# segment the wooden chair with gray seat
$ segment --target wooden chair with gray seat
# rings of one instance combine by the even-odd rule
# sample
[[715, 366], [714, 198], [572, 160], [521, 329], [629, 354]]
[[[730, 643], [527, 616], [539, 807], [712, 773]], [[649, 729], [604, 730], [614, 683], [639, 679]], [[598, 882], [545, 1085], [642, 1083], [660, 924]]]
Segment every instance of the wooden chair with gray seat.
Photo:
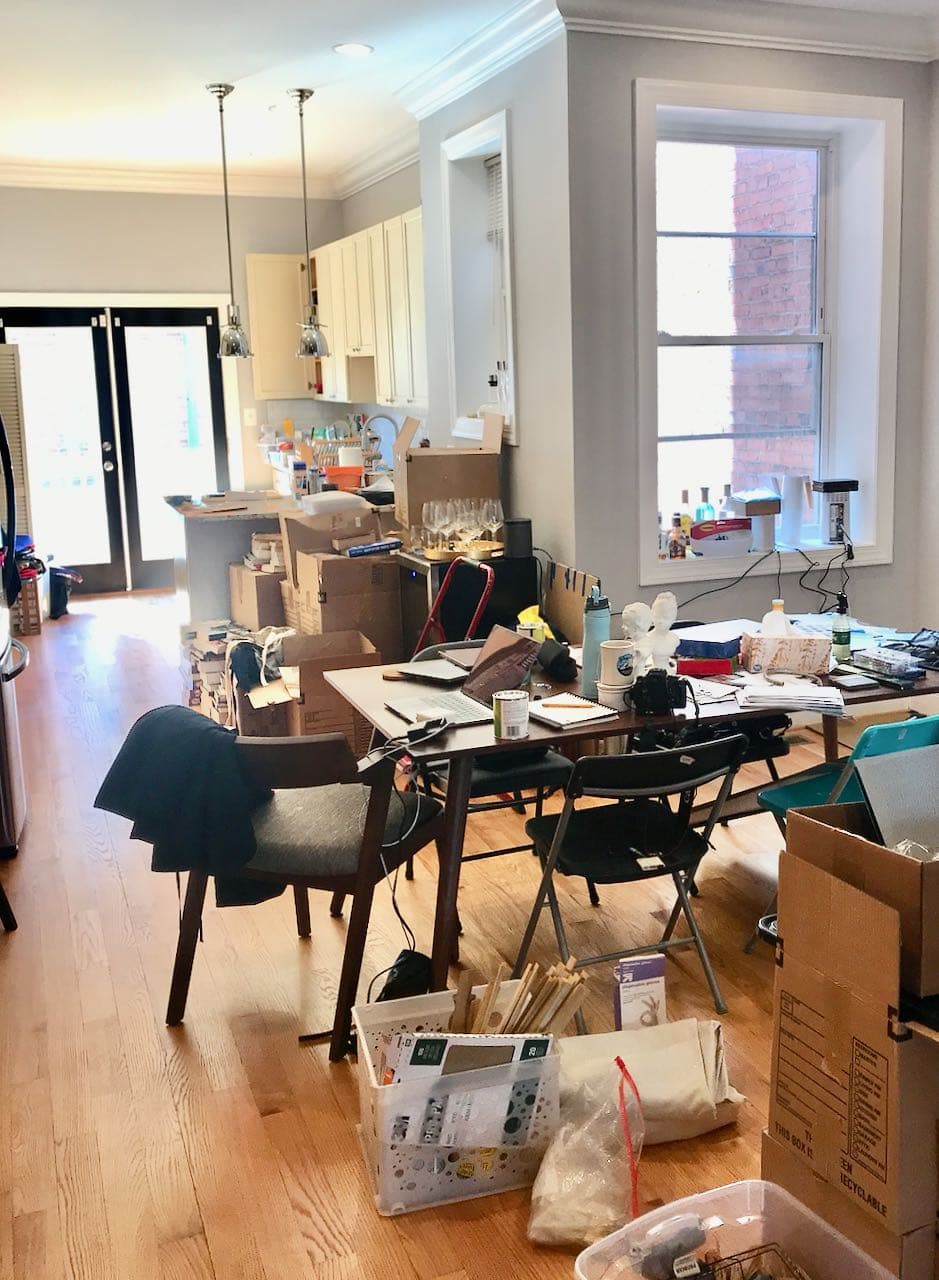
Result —
[[1, 884], [0, 886], [0, 923], [6, 931], [15, 931], [17, 928], [17, 922], [8, 898]]
[[[330, 1040], [330, 1061], [340, 1061], [350, 1049], [351, 1012], [357, 993], [374, 891], [381, 879], [442, 834], [442, 808], [435, 800], [394, 790], [394, 764], [391, 759], [357, 762], [343, 734], [327, 734], [301, 738], [239, 738], [236, 746], [246, 778], [274, 795], [251, 815], [258, 847], [250, 862], [237, 873], [241, 877], [286, 883], [293, 888], [299, 936], [310, 937], [311, 929], [307, 893], [311, 889], [352, 896], [353, 903], [349, 921], [332, 1031], [321, 1036]], [[183, 1021], [209, 874], [192, 870], [188, 879], [166, 1017], [168, 1026]]]

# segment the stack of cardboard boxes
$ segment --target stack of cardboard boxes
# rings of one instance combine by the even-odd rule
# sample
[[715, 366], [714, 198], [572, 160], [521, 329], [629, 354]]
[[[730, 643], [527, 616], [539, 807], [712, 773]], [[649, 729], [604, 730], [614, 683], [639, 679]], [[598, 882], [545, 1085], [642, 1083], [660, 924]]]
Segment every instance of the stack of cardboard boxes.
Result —
[[939, 863], [923, 863], [880, 845], [863, 805], [834, 805], [789, 813], [786, 850], [780, 862], [779, 918], [769, 1125], [763, 1141], [763, 1176], [785, 1188], [902, 1280], [930, 1280], [939, 1275], [936, 1246], [939, 1101], [939, 1034], [913, 1020], [900, 1020], [901, 990], [920, 996], [939, 994]]

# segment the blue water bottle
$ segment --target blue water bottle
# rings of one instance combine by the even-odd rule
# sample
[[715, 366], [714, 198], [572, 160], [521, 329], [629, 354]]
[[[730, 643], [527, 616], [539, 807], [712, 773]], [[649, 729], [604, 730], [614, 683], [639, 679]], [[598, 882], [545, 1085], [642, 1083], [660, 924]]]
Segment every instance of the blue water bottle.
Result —
[[583, 661], [581, 683], [581, 693], [586, 698], [597, 699], [597, 682], [599, 671], [601, 642], [610, 639], [611, 619], [610, 604], [608, 598], [600, 593], [599, 587], [593, 586], [585, 602], [584, 613], [583, 646]]

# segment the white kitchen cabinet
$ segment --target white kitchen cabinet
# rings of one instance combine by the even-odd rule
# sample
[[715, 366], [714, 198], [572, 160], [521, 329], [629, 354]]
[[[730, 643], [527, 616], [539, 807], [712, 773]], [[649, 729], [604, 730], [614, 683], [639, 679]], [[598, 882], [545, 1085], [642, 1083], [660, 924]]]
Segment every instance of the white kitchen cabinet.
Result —
[[393, 405], [393, 388], [391, 358], [391, 340], [388, 284], [383, 224], [378, 224], [367, 229], [365, 233], [368, 267], [372, 297], [372, 303], [376, 398], [377, 403], [384, 405]]
[[295, 358], [304, 300], [307, 296], [308, 286], [302, 255], [284, 254], [247, 254], [246, 259], [248, 305], [247, 326], [254, 357], [252, 361], [253, 391], [256, 400], [270, 400], [312, 398], [316, 390], [309, 361]]
[[428, 383], [423, 259], [422, 214], [420, 208], [403, 214], [404, 241], [407, 277], [411, 363], [411, 403], [426, 408], [428, 401]]
[[374, 355], [374, 283], [371, 269], [369, 245], [366, 230], [353, 236], [354, 250], [355, 276], [357, 291], [357, 308], [359, 320], [359, 349], [357, 354], [366, 355]]
[[320, 361], [322, 385], [321, 399], [336, 401], [349, 401], [349, 390], [346, 355], [346, 323], [342, 242], [319, 248], [313, 256], [315, 262], [319, 318], [331, 354]]
[[354, 237], [339, 242], [338, 248], [341, 260], [343, 283], [342, 295], [344, 309], [346, 352], [351, 355], [357, 353], [361, 345], [361, 329], [356, 257]]
[[386, 275], [389, 305], [390, 363], [391, 368], [390, 403], [395, 405], [408, 403], [412, 390], [409, 311], [405, 243], [403, 220], [400, 216], [387, 220], [383, 225]]

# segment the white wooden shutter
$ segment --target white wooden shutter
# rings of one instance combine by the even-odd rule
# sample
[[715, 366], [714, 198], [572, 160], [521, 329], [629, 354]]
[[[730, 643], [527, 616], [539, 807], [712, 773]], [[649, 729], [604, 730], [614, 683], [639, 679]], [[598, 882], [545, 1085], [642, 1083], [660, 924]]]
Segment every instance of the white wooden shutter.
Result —
[[487, 237], [492, 240], [501, 240], [504, 233], [504, 212], [502, 166], [501, 154], [485, 159], [487, 178]]
[[17, 528], [20, 533], [32, 530], [29, 500], [24, 420], [23, 415], [18, 347], [11, 344], [1, 344], [0, 349], [0, 410], [6, 430], [13, 462]]

